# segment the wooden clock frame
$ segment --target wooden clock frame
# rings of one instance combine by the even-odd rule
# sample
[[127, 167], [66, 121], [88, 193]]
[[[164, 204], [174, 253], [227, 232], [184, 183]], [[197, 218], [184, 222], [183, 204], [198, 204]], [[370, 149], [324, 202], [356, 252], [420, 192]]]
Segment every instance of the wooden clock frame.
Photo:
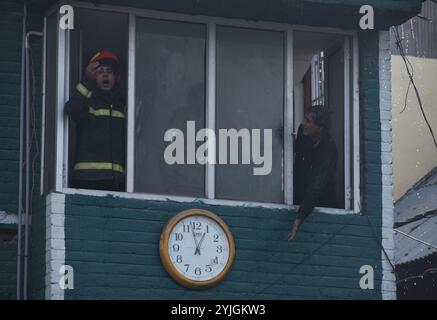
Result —
[[[205, 289], [216, 285], [226, 277], [230, 271], [235, 257], [235, 243], [231, 232], [229, 228], [223, 220], [215, 214], [209, 211], [201, 209], [190, 209], [182, 212], [173, 217], [164, 228], [161, 234], [159, 247], [160, 251], [160, 257], [164, 267], [170, 276], [181, 285], [193, 289]], [[217, 223], [226, 235], [229, 245], [229, 258], [223, 270], [215, 277], [206, 281], [194, 281], [186, 277], [179, 272], [172, 263], [168, 249], [169, 238], [170, 238], [173, 228], [182, 220], [192, 216], [202, 216], [210, 219]]]

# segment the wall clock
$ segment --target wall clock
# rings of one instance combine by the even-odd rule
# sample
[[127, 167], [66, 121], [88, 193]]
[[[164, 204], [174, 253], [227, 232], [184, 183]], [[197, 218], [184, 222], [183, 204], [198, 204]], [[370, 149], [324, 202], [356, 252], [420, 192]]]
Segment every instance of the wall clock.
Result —
[[235, 254], [235, 246], [233, 237], [228, 227], [223, 220], [213, 213], [205, 210], [197, 209], [190, 209], [180, 213], [171, 219], [162, 232], [160, 242], [160, 256], [163, 264], [167, 272], [179, 283], [190, 288], [205, 288], [213, 286], [219, 283], [229, 272], [233, 263]]

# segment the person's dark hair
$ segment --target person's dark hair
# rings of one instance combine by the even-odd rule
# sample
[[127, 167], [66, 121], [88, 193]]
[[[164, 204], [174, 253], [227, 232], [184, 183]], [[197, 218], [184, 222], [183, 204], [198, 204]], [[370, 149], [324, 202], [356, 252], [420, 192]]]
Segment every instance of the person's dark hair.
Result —
[[331, 112], [329, 108], [327, 106], [323, 105], [313, 105], [310, 109], [308, 113], [310, 113], [314, 114], [314, 118], [317, 125], [324, 128], [324, 129], [329, 130], [331, 126]]

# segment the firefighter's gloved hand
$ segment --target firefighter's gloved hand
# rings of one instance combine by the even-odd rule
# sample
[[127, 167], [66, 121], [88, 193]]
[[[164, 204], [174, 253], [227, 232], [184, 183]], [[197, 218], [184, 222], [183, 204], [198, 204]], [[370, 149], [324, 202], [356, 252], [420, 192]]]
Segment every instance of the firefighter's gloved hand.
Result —
[[99, 62], [93, 62], [95, 63], [88, 64], [87, 68], [86, 66], [85, 74], [87, 78], [91, 80], [95, 80], [96, 78], [97, 69], [99, 68], [100, 64]]

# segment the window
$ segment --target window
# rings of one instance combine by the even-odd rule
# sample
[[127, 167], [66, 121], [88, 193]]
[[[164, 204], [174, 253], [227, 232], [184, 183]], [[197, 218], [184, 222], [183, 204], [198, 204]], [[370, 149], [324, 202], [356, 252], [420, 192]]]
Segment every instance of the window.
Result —
[[[122, 79], [127, 98], [127, 194], [149, 198], [206, 199], [220, 203], [252, 203], [278, 206], [293, 205], [293, 139], [308, 107], [314, 104], [325, 104], [331, 107], [333, 124], [331, 134], [337, 146], [339, 158], [336, 175], [338, 209], [356, 210], [359, 196], [358, 139], [357, 58], [356, 39], [352, 32], [330, 32], [266, 23], [253, 23], [216, 18], [184, 16], [162, 13], [158, 16], [145, 10], [134, 10], [120, 8], [120, 12], [107, 11], [103, 5], [101, 10], [80, 8], [75, 11], [77, 26], [75, 31], [53, 31], [53, 16], [47, 17], [46, 48], [46, 59], [58, 59], [58, 71], [47, 63], [46, 74], [56, 74], [69, 80], [66, 89], [59, 85], [61, 79], [46, 81], [46, 111], [56, 108], [58, 116], [54, 119], [46, 115], [45, 144], [53, 146], [56, 127], [56, 152], [47, 148], [45, 154], [55, 154], [54, 160], [44, 160], [44, 181], [55, 180], [52, 189], [61, 190], [68, 187], [68, 170], [73, 162], [75, 129], [61, 113], [65, 101], [72, 92], [91, 54], [103, 47], [117, 53], [123, 65]], [[163, 156], [170, 142], [164, 140], [168, 129], [180, 131], [187, 140], [190, 135], [188, 123], [194, 123], [196, 130], [211, 128], [218, 140], [221, 129], [247, 130], [251, 134], [258, 129], [261, 133], [259, 149], [261, 153], [271, 147], [271, 160], [269, 174], [254, 175], [254, 162], [232, 164], [231, 146], [226, 147], [226, 164], [220, 162], [218, 153], [214, 163], [204, 164], [189, 158], [189, 154], [203, 144], [204, 140], [184, 143], [184, 165], [168, 164]], [[244, 147], [240, 142], [237, 159], [244, 158]], [[51, 178], [47, 175], [54, 166], [56, 174]], [[266, 140], [268, 129], [271, 134], [271, 141]], [[242, 142], [246, 136], [240, 135], [237, 140]], [[216, 140], [217, 154], [220, 142]]]

